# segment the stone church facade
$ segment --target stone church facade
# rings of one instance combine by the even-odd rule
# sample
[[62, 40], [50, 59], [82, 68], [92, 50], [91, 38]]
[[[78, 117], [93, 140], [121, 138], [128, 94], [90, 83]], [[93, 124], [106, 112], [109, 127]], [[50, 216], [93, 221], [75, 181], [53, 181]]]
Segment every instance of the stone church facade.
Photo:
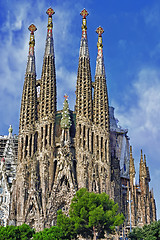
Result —
[[[16, 174], [16, 178], [12, 185], [10, 206], [8, 224], [20, 225], [25, 222], [37, 230], [41, 230], [56, 224], [57, 209], [62, 209], [67, 215], [71, 200], [78, 189], [85, 187], [89, 190], [97, 193], [104, 192], [108, 194], [115, 202], [119, 204], [120, 210], [125, 216], [124, 228], [127, 229], [130, 223], [134, 226], [140, 226], [156, 220], [156, 207], [153, 192], [149, 190], [149, 183], [150, 181], [149, 170], [146, 164], [146, 157], [141, 153], [139, 181], [138, 186], [135, 182], [135, 173], [134, 160], [132, 156], [132, 149], [129, 144], [129, 138], [127, 134], [127, 130], [119, 127], [114, 116], [114, 107], [109, 107], [103, 51], [102, 35], [104, 31], [100, 26], [96, 31], [98, 35], [96, 68], [94, 83], [92, 79], [90, 65], [90, 60], [88, 47], [86, 18], [88, 13], [85, 9], [81, 11], [82, 21], [82, 31], [77, 78], [75, 111], [69, 110], [69, 104], [66, 94], [62, 111], [57, 111], [56, 73], [53, 35], [52, 30], [53, 26], [52, 17], [54, 12], [51, 7], [47, 11], [48, 16], [47, 35], [43, 63], [41, 79], [37, 81], [36, 76], [35, 55], [34, 51], [35, 41], [34, 33], [37, 29], [33, 24], [29, 26], [30, 33], [29, 50], [27, 65], [23, 89], [21, 104], [20, 118], [18, 142], [18, 154]], [[130, 204], [126, 201], [131, 200]]]

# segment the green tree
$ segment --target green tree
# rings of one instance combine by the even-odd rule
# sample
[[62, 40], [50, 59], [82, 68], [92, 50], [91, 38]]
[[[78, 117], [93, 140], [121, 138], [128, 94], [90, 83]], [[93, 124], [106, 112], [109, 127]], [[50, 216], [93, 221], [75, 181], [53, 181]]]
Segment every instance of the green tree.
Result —
[[66, 240], [70, 238], [66, 238], [65, 235], [65, 231], [60, 228], [56, 226], [52, 226], [52, 227], [48, 229], [49, 228], [47, 228], [42, 231], [38, 232], [33, 235], [33, 240], [58, 240], [62, 239]]
[[[114, 233], [115, 227], [116, 226], [118, 226], [122, 224], [124, 220], [124, 218], [123, 214], [118, 214], [118, 205], [114, 203], [114, 201], [109, 199], [108, 195], [104, 193], [99, 194], [91, 192], [88, 192], [87, 189], [83, 188], [78, 191], [77, 192], [75, 196], [72, 200], [69, 213], [69, 217], [65, 216], [62, 212], [58, 214], [58, 220], [60, 215], [61, 215], [61, 221], [57, 221], [57, 225], [61, 226], [63, 227], [62, 223], [68, 219], [70, 219], [70, 224], [74, 224], [74, 229], [72, 229], [76, 234], [80, 235], [85, 238], [89, 237], [100, 238], [104, 238], [105, 233]], [[68, 224], [65, 224], [66, 229], [67, 228]]]
[[160, 220], [154, 222], [149, 225], [144, 225], [144, 227], [142, 228], [137, 228], [139, 227], [134, 228], [132, 232], [129, 234], [129, 238], [132, 240], [160, 240]]
[[34, 233], [35, 233], [34, 229], [31, 229], [27, 224], [23, 224], [20, 226], [7, 226], [5, 227], [1, 226], [0, 229], [0, 239], [3, 240], [27, 240], [31, 239]]

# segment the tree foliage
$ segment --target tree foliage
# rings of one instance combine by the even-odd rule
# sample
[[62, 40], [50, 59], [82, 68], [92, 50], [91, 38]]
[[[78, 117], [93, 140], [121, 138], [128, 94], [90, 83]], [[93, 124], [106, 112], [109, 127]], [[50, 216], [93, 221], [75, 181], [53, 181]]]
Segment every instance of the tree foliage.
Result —
[[1, 226], [0, 229], [0, 239], [3, 240], [26, 240], [31, 239], [34, 233], [35, 233], [33, 229], [31, 229], [27, 224], [23, 224], [20, 226], [7, 226], [5, 227]]
[[160, 220], [155, 222], [154, 222], [149, 225], [144, 225], [144, 227], [142, 228], [137, 228], [139, 227], [134, 228], [132, 232], [129, 234], [129, 238], [132, 240], [160, 240]]
[[[72, 200], [69, 213], [69, 217], [65, 216], [61, 211], [61, 221], [58, 220], [60, 215], [58, 214], [57, 224], [61, 227], [64, 220], [65, 222], [67, 218], [71, 222], [72, 226], [74, 223], [74, 229], [71, 229], [77, 234], [82, 235], [83, 238], [92, 237], [95, 231], [97, 238], [104, 238], [104, 234], [107, 233], [113, 233], [116, 225], [117, 226], [118, 226], [122, 224], [124, 220], [124, 218], [123, 214], [118, 214], [118, 205], [114, 203], [114, 201], [109, 199], [108, 195], [104, 193], [99, 194], [91, 192], [88, 192], [87, 189], [83, 188], [78, 191], [77, 192], [75, 196]], [[67, 227], [67, 223], [65, 226]]]
[[46, 228], [42, 231], [35, 233], [33, 237], [33, 240], [58, 240], [62, 239], [66, 240], [70, 238], [66, 238], [65, 233], [65, 231], [63, 229], [56, 226], [52, 226], [51, 228]]
[[87, 191], [87, 189], [83, 188], [76, 192], [76, 194], [71, 203], [69, 212], [69, 216], [67, 216], [60, 210], [58, 211], [57, 222], [57, 226], [53, 226], [42, 231], [35, 233], [34, 229], [31, 229], [28, 225], [24, 224], [20, 226], [14, 226], [0, 227], [0, 240], [27, 240], [31, 239], [36, 240], [66, 240], [77, 239], [77, 236], [80, 235], [85, 238], [96, 236], [99, 238], [104, 238], [105, 233], [113, 233], [116, 225], [117, 226], [122, 224], [124, 220], [123, 214], [118, 214], [118, 205], [114, 203], [114, 201], [109, 199], [108, 195], [104, 193], [99, 194]]

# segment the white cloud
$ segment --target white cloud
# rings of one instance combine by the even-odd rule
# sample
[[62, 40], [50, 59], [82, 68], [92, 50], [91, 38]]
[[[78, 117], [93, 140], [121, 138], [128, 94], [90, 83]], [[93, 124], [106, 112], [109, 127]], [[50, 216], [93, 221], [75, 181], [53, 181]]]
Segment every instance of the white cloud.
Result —
[[143, 11], [142, 13], [145, 21], [147, 25], [156, 26], [158, 27], [159, 25], [160, 12], [160, 8], [159, 3], [157, 3], [159, 4], [155, 3], [150, 7], [146, 7]]
[[[158, 119], [160, 119], [160, 110], [159, 112], [160, 106], [160, 71], [153, 69], [143, 69], [137, 74], [137, 78], [133, 84], [130, 88], [132, 92], [131, 96], [135, 102], [135, 105], [129, 106], [128, 105], [128, 109], [121, 109], [121, 106], [115, 103], [115, 105], [118, 105], [115, 110], [118, 117], [120, 121], [120, 124], [128, 128], [129, 128], [130, 135], [136, 136], [139, 135], [139, 140], [143, 139], [143, 135], [147, 133], [149, 138], [149, 133], [154, 139], [158, 136], [157, 131], [160, 130], [160, 127]], [[128, 96], [131, 94], [128, 90]], [[146, 139], [143, 141], [147, 141]], [[133, 95], [134, 92], [134, 97]]]

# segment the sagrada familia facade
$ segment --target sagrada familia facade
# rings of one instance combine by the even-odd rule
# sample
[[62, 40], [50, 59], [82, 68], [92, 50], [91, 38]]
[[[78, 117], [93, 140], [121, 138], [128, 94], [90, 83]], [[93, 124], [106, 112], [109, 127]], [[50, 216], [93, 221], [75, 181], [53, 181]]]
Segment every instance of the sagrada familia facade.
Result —
[[[0, 190], [0, 217], [2, 225], [10, 224], [17, 225], [26, 223], [37, 230], [41, 230], [56, 224], [56, 220], [57, 210], [62, 209], [64, 213], [68, 214], [70, 202], [78, 189], [84, 187], [91, 191], [98, 193], [105, 192], [119, 205], [119, 209], [125, 216], [124, 229], [126, 230], [130, 225], [135, 226], [142, 226], [156, 220], [156, 208], [153, 193], [149, 188], [150, 177], [149, 170], [146, 163], [146, 156], [141, 152], [139, 175], [139, 183], [136, 185], [134, 160], [132, 156], [132, 148], [129, 143], [129, 138], [127, 134], [127, 130], [119, 127], [114, 116], [114, 107], [109, 107], [103, 51], [102, 35], [104, 31], [102, 27], [97, 28], [98, 39], [97, 46], [98, 47], [96, 64], [95, 77], [94, 83], [92, 79], [90, 65], [90, 59], [88, 47], [86, 18], [88, 13], [85, 9], [81, 11], [82, 21], [82, 33], [80, 47], [76, 89], [76, 98], [75, 111], [70, 111], [67, 94], [65, 96], [63, 110], [57, 111], [56, 74], [54, 48], [52, 28], [53, 28], [52, 17], [54, 13], [53, 8], [47, 10], [48, 18], [47, 35], [43, 63], [41, 79], [37, 81], [36, 76], [35, 55], [34, 50], [35, 42], [34, 33], [37, 29], [33, 24], [29, 26], [30, 33], [29, 50], [28, 59], [22, 95], [20, 117], [18, 143], [18, 157], [16, 151], [17, 147], [15, 138], [12, 134], [12, 128], [9, 129], [9, 135], [5, 143], [4, 149], [1, 153]], [[8, 196], [6, 201], [4, 195], [8, 191]], [[0, 143], [5, 140], [1, 136]], [[10, 149], [11, 155], [8, 154], [8, 149]]]

